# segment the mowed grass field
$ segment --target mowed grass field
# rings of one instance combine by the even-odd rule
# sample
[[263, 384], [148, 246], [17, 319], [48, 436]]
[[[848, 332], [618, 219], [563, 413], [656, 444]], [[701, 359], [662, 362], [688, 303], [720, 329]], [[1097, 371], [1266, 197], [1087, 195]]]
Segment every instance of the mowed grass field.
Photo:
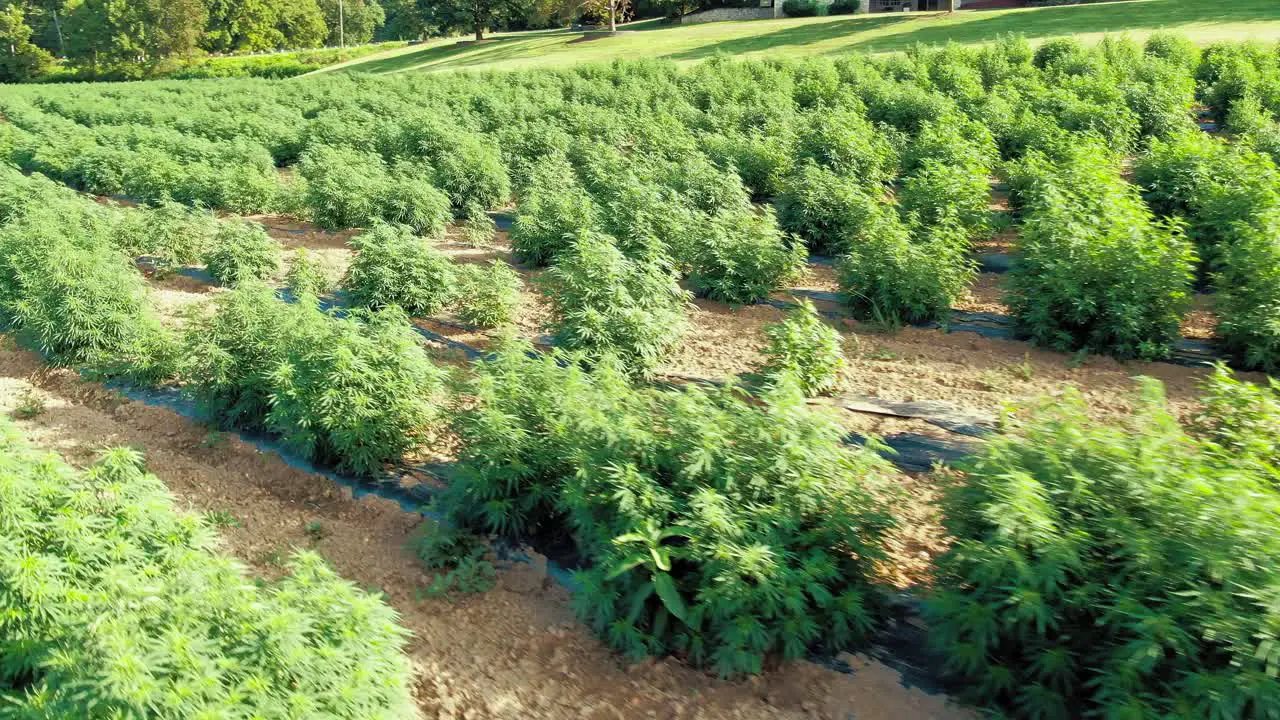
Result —
[[457, 38], [441, 39], [338, 65], [322, 70], [385, 73], [417, 71], [512, 69], [561, 66], [620, 58], [660, 58], [683, 62], [698, 61], [721, 53], [740, 56], [773, 54], [794, 57], [833, 55], [854, 51], [887, 52], [904, 50], [918, 43], [984, 43], [1003, 33], [1019, 33], [1035, 40], [1070, 35], [1093, 42], [1107, 34], [1126, 34], [1140, 39], [1158, 30], [1176, 30], [1203, 44], [1221, 40], [1280, 40], [1280, 0], [1130, 0], [1121, 2], [1005, 10], [863, 15], [711, 23], [678, 27], [658, 21], [632, 23], [618, 36], [589, 39], [580, 32], [564, 30], [498, 34], [482, 45], [459, 44]]

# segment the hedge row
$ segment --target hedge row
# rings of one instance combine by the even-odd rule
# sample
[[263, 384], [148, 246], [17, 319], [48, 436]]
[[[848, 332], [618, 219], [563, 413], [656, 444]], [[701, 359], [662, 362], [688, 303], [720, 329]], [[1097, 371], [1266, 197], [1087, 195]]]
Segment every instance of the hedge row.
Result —
[[[210, 270], [238, 287], [214, 300], [212, 314], [197, 315], [178, 332], [162, 327], [146, 297], [146, 287], [129, 254], [139, 242], [137, 227], [150, 228], [166, 239], [187, 226], [190, 218], [167, 210], [119, 209], [101, 206], [38, 178], [26, 178], [11, 169], [0, 180], [4, 195], [16, 201], [0, 231], [0, 323], [16, 331], [17, 337], [53, 360], [150, 385], [174, 381], [203, 406], [210, 420], [223, 427], [270, 433], [304, 458], [362, 475], [371, 475], [421, 441], [436, 420], [444, 376], [429, 360], [402, 311], [354, 312], [350, 318], [322, 311], [313, 297], [289, 305], [259, 281], [263, 261], [254, 248], [270, 247], [269, 264], [274, 270], [280, 248], [257, 227], [219, 221], [209, 258]], [[160, 231], [167, 219], [177, 223]], [[225, 230], [233, 237], [218, 241]]]
[[1269, 157], [1245, 147], [1191, 134], [1153, 144], [1135, 165], [1135, 181], [1147, 189], [1147, 199], [1157, 211], [1184, 220], [1202, 258], [1202, 275], [1216, 290], [1213, 307], [1220, 321], [1216, 334], [1241, 365], [1270, 372], [1280, 371], [1280, 173]]

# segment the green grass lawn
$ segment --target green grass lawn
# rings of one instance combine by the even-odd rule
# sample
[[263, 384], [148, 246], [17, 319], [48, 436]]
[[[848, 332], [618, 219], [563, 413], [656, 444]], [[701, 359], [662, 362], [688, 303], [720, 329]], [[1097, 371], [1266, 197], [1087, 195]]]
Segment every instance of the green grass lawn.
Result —
[[492, 43], [459, 46], [456, 39], [437, 40], [337, 66], [336, 70], [385, 73], [409, 70], [496, 69], [559, 66], [618, 58], [663, 58], [683, 62], [700, 60], [719, 53], [738, 55], [776, 54], [796, 57], [838, 54], [851, 51], [881, 52], [902, 50], [917, 43], [938, 44], [950, 41], [967, 44], [985, 42], [1002, 33], [1020, 33], [1034, 39], [1072, 34], [1092, 42], [1108, 33], [1126, 33], [1138, 39], [1160, 29], [1177, 30], [1202, 43], [1225, 39], [1280, 39], [1280, 0], [1131, 0], [1120, 2], [1007, 10], [887, 14], [708, 23], [681, 27], [649, 21], [622, 27], [630, 31], [614, 37], [586, 40], [582, 32], [560, 31], [496, 34]]

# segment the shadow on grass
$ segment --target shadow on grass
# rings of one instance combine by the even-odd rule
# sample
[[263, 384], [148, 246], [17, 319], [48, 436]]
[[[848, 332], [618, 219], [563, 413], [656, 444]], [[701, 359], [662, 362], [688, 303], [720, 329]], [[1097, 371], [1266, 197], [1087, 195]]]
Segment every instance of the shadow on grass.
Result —
[[765, 51], [784, 46], [795, 47], [836, 39], [856, 33], [882, 31], [895, 25], [920, 20], [919, 16], [907, 14], [886, 14], [877, 16], [862, 16], [840, 20], [789, 26], [773, 32], [733, 38], [662, 56], [674, 60], [697, 60], [720, 54], [739, 54]]
[[[1003, 34], [1018, 33], [1034, 39], [1085, 33], [1122, 33], [1199, 25], [1269, 23], [1259, 31], [1273, 32], [1280, 19], [1280, 0], [1223, 0], [1215, 4], [1207, 0], [1120, 0], [1113, 2], [1005, 10], [869, 15], [800, 23], [765, 20], [734, 24], [729, 30], [733, 37], [711, 38], [696, 47], [666, 50], [665, 43], [686, 44], [677, 37], [682, 29], [660, 20], [623, 25], [622, 30], [639, 30], [653, 42], [637, 55], [692, 62], [719, 54], [740, 55], [829, 43], [824, 54], [839, 54], [857, 50], [870, 52], [901, 51], [919, 44], [938, 45], [952, 41], [964, 44], [988, 42]], [[575, 53], [565, 46], [584, 34], [569, 29], [502, 34], [483, 45], [440, 44], [353, 65], [343, 71], [386, 73], [415, 69], [430, 70], [475, 68], [511, 60], [532, 60], [543, 55], [571, 62]], [[594, 42], [610, 43], [607, 37]], [[635, 43], [625, 44], [634, 50]]]
[[934, 45], [952, 41], [964, 44], [987, 42], [1002, 34], [1017, 33], [1033, 38], [1053, 37], [1082, 33], [1151, 31], [1193, 24], [1218, 24], [1280, 21], [1280, 3], [1275, 0], [1233, 0], [1215, 3], [1186, 0], [1125, 0], [1127, 1], [1033, 8], [1005, 11], [974, 12], [971, 18], [938, 16], [938, 23], [927, 24], [900, 34], [870, 38], [866, 42], [851, 44], [853, 48], [872, 51], [903, 50], [917, 44]]
[[416, 68], [433, 69], [440, 67], [460, 67], [494, 62], [511, 57], [523, 55], [539, 41], [553, 39], [562, 41], [571, 39], [582, 34], [561, 30], [555, 30], [492, 37], [481, 45], [452, 43], [434, 45], [384, 58], [371, 60], [344, 68], [343, 71], [366, 72], [377, 74], [392, 73]]
[[740, 54], [786, 47], [797, 47], [867, 33], [866, 39], [851, 38], [849, 43], [828, 51], [832, 54], [854, 50], [873, 51], [905, 50], [918, 44], [937, 45], [952, 41], [963, 44], [989, 42], [1001, 34], [1017, 33], [1033, 38], [1054, 37], [1081, 33], [1147, 31], [1192, 24], [1218, 24], [1280, 21], [1280, 0], [1235, 0], [1213, 4], [1196, 0], [1125, 0], [1112, 2], [1008, 10], [972, 11], [957, 13], [916, 13], [858, 17], [826, 22], [790, 26], [771, 32], [723, 40], [663, 56], [675, 60], [698, 60], [718, 54]]

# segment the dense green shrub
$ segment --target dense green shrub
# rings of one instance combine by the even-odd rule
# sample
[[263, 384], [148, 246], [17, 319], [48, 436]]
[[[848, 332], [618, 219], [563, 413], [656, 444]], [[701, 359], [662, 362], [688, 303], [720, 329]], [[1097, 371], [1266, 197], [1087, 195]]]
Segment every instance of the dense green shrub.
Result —
[[[738, 182], [736, 198], [726, 198], [725, 207], [709, 211], [692, 207], [690, 201], [672, 188], [628, 174], [617, 179], [614, 187], [602, 193], [599, 217], [601, 226], [606, 233], [614, 237], [620, 250], [629, 258], [648, 261], [669, 262], [673, 259], [686, 270], [704, 234], [711, 231], [713, 224], [723, 225], [738, 219], [741, 211], [753, 211], [746, 189]], [[766, 232], [765, 224], [755, 226]]]
[[941, 319], [946, 316], [954, 302], [960, 298], [976, 274], [975, 263], [969, 256], [968, 230], [953, 224], [921, 225], [913, 219], [901, 220], [891, 205], [881, 204], [875, 207], [872, 218], [837, 266], [840, 291], [857, 318], [888, 326]]
[[1256, 98], [1261, 107], [1274, 114], [1280, 113], [1280, 60], [1272, 48], [1256, 42], [1243, 43], [1216, 43], [1205, 50], [1196, 77], [1201, 98], [1212, 111], [1219, 121], [1226, 119], [1235, 104], [1248, 96]]
[[457, 313], [464, 322], [483, 328], [494, 328], [513, 322], [520, 303], [520, 292], [522, 285], [519, 275], [505, 263], [495, 259], [488, 266], [462, 265], [458, 269]]
[[[918, 134], [927, 125], [955, 115], [957, 111], [955, 102], [942, 93], [922, 87], [916, 84], [882, 81], [867, 84], [860, 94], [866, 105], [868, 119], [875, 123], [882, 123], [892, 129], [911, 135]], [[886, 132], [883, 128], [876, 128], [880, 133]]]
[[422, 238], [414, 235], [409, 228], [378, 223], [371, 230], [354, 238], [350, 243], [358, 252], [348, 269], [343, 285], [356, 305], [377, 309], [395, 304], [413, 316], [427, 316], [437, 313], [451, 301], [455, 292], [455, 266], [448, 258]]
[[219, 426], [268, 432], [280, 438], [286, 447], [307, 459], [363, 475], [373, 475], [423, 441], [434, 422], [443, 375], [426, 356], [403, 312], [394, 309], [376, 313], [354, 312], [350, 318], [336, 317], [306, 303], [290, 304], [277, 299], [268, 287], [247, 282], [243, 287], [217, 297], [213, 313], [196, 319], [188, 329], [184, 387]]
[[1260, 153], [1270, 156], [1274, 162], [1280, 163], [1280, 118], [1263, 109], [1257, 97], [1252, 94], [1248, 94], [1233, 104], [1225, 119], [1225, 126], [1235, 137], [1236, 142], [1249, 147]]
[[414, 164], [401, 162], [391, 167], [380, 201], [378, 217], [390, 223], [408, 226], [420, 234], [435, 237], [443, 235], [453, 215], [449, 196], [442, 190], [433, 185], [430, 170]]
[[1280, 515], [1280, 493], [1274, 474], [1238, 448], [1276, 446], [1275, 424], [1249, 422], [1261, 408], [1225, 374], [1211, 380], [1211, 394], [1236, 400], [1209, 404], [1211, 423], [1229, 431], [1203, 438], [1183, 431], [1167, 407], [1158, 381], [1145, 380], [1136, 415], [1124, 422], [1091, 422], [1083, 399], [1074, 391], [1046, 402], [1010, 433], [997, 436], [969, 466], [964, 481], [946, 496], [946, 526], [957, 541], [939, 561], [938, 588], [926, 607], [932, 639], [973, 699], [1025, 717], [1269, 717], [1280, 713], [1280, 695], [1275, 682], [1276, 609], [1264, 599], [1277, 582], [1280, 548], [1274, 528]]
[[903, 151], [902, 170], [904, 174], [914, 173], [927, 163], [937, 163], [964, 168], [976, 174], [990, 174], [999, 154], [994, 137], [989, 129], [982, 124], [963, 117], [948, 117], [939, 121], [925, 123], [918, 134], [909, 141]]
[[703, 141], [704, 149], [710, 157], [722, 166], [732, 166], [754, 198], [761, 199], [777, 195], [783, 187], [784, 179], [794, 166], [795, 161], [794, 142], [794, 129], [787, 125], [775, 125], [763, 130], [753, 130], [742, 133], [719, 135], [708, 135]]
[[786, 16], [791, 17], [812, 17], [817, 15], [819, 11], [819, 7], [816, 0], [784, 0], [783, 5], [783, 10]]
[[763, 353], [767, 360], [761, 372], [765, 377], [775, 379], [786, 373], [793, 377], [805, 395], [814, 396], [831, 392], [838, 385], [840, 369], [845, 365], [840, 334], [824, 322], [811, 302], [803, 299], [799, 308], [790, 312], [784, 321], [766, 326], [764, 330], [768, 343]]
[[380, 157], [370, 152], [346, 148], [312, 146], [304, 152], [298, 165], [298, 172], [303, 182], [303, 201], [314, 222], [327, 228], [369, 227], [379, 220], [410, 226], [415, 231], [434, 236], [442, 234], [452, 215], [449, 196], [433, 185], [431, 170], [410, 162], [400, 161], [388, 168]]
[[1007, 301], [1020, 331], [1037, 343], [1065, 352], [1085, 348], [1122, 357], [1156, 358], [1164, 356], [1179, 335], [1181, 318], [1189, 300], [1189, 286], [1196, 256], [1177, 223], [1154, 220], [1135, 187], [1122, 180], [1105, 152], [1087, 145], [1075, 149], [1067, 160], [1056, 164], [1033, 152], [1023, 166], [1036, 179], [1025, 184], [1023, 222], [1016, 248], [1019, 258], [1009, 276]]
[[851, 14], [858, 13], [862, 6], [862, 0], [834, 0], [828, 7], [828, 14], [832, 15]]
[[105, 363], [131, 357], [141, 365], [160, 359], [147, 357], [151, 351], [160, 351], [164, 335], [147, 302], [144, 281], [127, 257], [111, 243], [112, 221], [71, 198], [51, 204], [28, 208], [21, 217], [0, 228], [0, 323], [16, 331], [19, 339], [57, 362], [78, 365]]
[[1205, 268], [1212, 269], [1220, 265], [1222, 248], [1229, 243], [1236, 229], [1280, 202], [1280, 174], [1270, 159], [1238, 144], [1226, 144], [1196, 136], [1185, 136], [1168, 143], [1153, 143], [1150, 152], [1136, 163], [1135, 178], [1151, 189], [1147, 198], [1155, 200], [1157, 208], [1185, 216], [1188, 223], [1188, 233], [1195, 242]]
[[1154, 139], [1145, 152], [1136, 159], [1133, 168], [1133, 180], [1142, 189], [1144, 197], [1157, 214], [1166, 216], [1190, 214], [1196, 201], [1218, 174], [1226, 154], [1226, 146], [1219, 140], [1203, 132], [1195, 131], [1180, 134], [1167, 140]]
[[905, 178], [897, 197], [902, 212], [915, 215], [917, 220], [927, 227], [943, 224], [951, 224], [962, 228], [974, 238], [989, 234], [992, 224], [992, 213], [990, 209], [991, 194], [988, 174], [983, 171], [974, 171], [962, 165], [944, 164], [927, 159], [921, 167]]
[[1204, 274], [1217, 290], [1214, 306], [1220, 322], [1216, 331], [1226, 350], [1243, 366], [1274, 372], [1280, 365], [1280, 253], [1280, 174], [1270, 159], [1243, 147], [1229, 145], [1197, 135], [1185, 135], [1167, 143], [1155, 142], [1135, 166], [1135, 179], [1149, 189], [1147, 196], [1154, 208], [1184, 217], [1203, 261]]
[[534, 167], [529, 185], [522, 189], [516, 218], [510, 236], [512, 249], [519, 261], [544, 266], [572, 244], [572, 239], [582, 233], [596, 229], [599, 225], [598, 210], [590, 195], [579, 184], [570, 165], [562, 158], [554, 158]]
[[145, 473], [140, 453], [127, 449], [108, 450], [97, 464], [82, 472], [22, 444], [8, 422], [0, 419], [0, 578], [4, 639], [0, 644], [0, 700], [13, 717], [72, 717], [93, 720], [122, 717], [262, 717], [401, 718], [412, 712], [409, 663], [403, 653], [406, 637], [391, 608], [334, 574], [316, 554], [294, 555], [282, 580], [253, 583], [242, 566], [216, 551], [216, 539], [199, 518], [179, 511], [160, 479]]
[[1170, 62], [1186, 71], [1193, 73], [1197, 70], [1201, 57], [1200, 47], [1193, 41], [1181, 34], [1165, 31], [1158, 31], [1150, 35], [1145, 42], [1144, 49], [1147, 54]]
[[1270, 203], [1256, 209], [1253, 217], [1232, 224], [1229, 238], [1220, 247], [1217, 257], [1219, 270], [1213, 275], [1213, 282], [1218, 291], [1213, 307], [1220, 320], [1216, 332], [1225, 347], [1243, 366], [1271, 373], [1280, 372], [1280, 192], [1273, 190]]
[[607, 360], [589, 374], [581, 369], [579, 357], [556, 354], [532, 358], [519, 346], [502, 351], [496, 362], [480, 365], [469, 389], [477, 402], [459, 416], [456, 429], [465, 442], [460, 478], [448, 491], [455, 518], [487, 531], [505, 533], [569, 529], [578, 548], [593, 559], [574, 601], [582, 617], [615, 647], [631, 655], [677, 653], [698, 665], [713, 666], [723, 675], [760, 671], [766, 657], [796, 658], [817, 647], [833, 650], [859, 643], [876, 622], [879, 601], [869, 584], [871, 566], [882, 553], [880, 542], [891, 522], [884, 503], [892, 496], [885, 462], [869, 450], [851, 450], [842, 443], [844, 431], [833, 418], [810, 411], [793, 380], [785, 378], [754, 405], [738, 389], [661, 391], [637, 389]]
[[373, 154], [352, 149], [312, 146], [304, 153], [297, 167], [299, 176], [304, 182], [304, 201], [314, 222], [328, 228], [362, 227], [371, 223], [372, 219], [380, 217], [381, 196], [386, 183], [385, 168], [380, 158]]
[[286, 286], [294, 297], [327, 295], [335, 289], [340, 279], [337, 269], [323, 256], [314, 253], [304, 248], [299, 248], [295, 252], [285, 277]]
[[679, 259], [690, 268], [689, 279], [698, 294], [725, 302], [742, 304], [763, 301], [771, 293], [797, 277], [803, 267], [807, 253], [803, 244], [786, 242], [779, 230], [776, 219], [771, 209], [757, 211], [745, 203], [740, 209], [721, 212], [704, 219], [688, 230], [691, 241], [678, 251]]
[[1120, 86], [1129, 109], [1138, 117], [1140, 134], [1145, 138], [1166, 138], [1179, 133], [1198, 129], [1192, 119], [1192, 107], [1195, 102], [1195, 81], [1186, 69], [1170, 62], [1158, 61], [1147, 58], [1137, 65], [1135, 77]]
[[534, 355], [528, 343], [510, 342], [485, 363], [475, 365], [475, 373], [465, 378], [461, 395], [476, 400], [451, 417], [451, 426], [461, 441], [456, 475], [441, 497], [441, 505], [455, 522], [483, 533], [495, 533], [510, 537], [546, 537], [564, 530], [563, 516], [559, 506], [560, 483], [573, 473], [576, 426], [585, 424], [598, 414], [621, 403], [629, 403], [635, 391], [610, 357], [589, 372], [581, 357], [558, 350]]
[[463, 233], [466, 240], [472, 247], [480, 247], [489, 245], [495, 240], [497, 228], [495, 220], [481, 207], [474, 204], [467, 208], [464, 216]]
[[559, 345], [570, 350], [581, 350], [595, 358], [615, 353], [630, 371], [642, 375], [650, 373], [680, 339], [686, 324], [684, 313], [687, 295], [679, 286], [671, 270], [659, 262], [627, 259], [608, 236], [586, 233], [576, 238], [571, 246], [546, 273], [544, 286], [552, 314], [550, 329]]
[[1077, 74], [1072, 71], [1082, 66], [1087, 66], [1090, 61], [1089, 52], [1082, 42], [1072, 36], [1048, 39], [1037, 47], [1032, 58], [1032, 63], [1041, 70], [1047, 70], [1059, 68], [1068, 74]]
[[425, 160], [433, 169], [435, 182], [447, 193], [455, 209], [462, 211], [473, 203], [487, 209], [499, 207], [506, 203], [511, 193], [510, 179], [499, 150], [484, 136], [453, 127], [439, 117], [414, 117], [406, 120], [392, 150], [394, 156]]
[[1280, 457], [1280, 394], [1280, 380], [1270, 377], [1266, 383], [1237, 382], [1229, 379], [1224, 369], [1219, 368], [1212, 380], [1204, 384], [1202, 401], [1205, 410], [1193, 421], [1193, 430], [1214, 443], [1231, 456], [1238, 466], [1251, 465], [1250, 470], [1260, 472], [1264, 478], [1270, 476], [1273, 481], [1280, 479], [1276, 474], [1276, 464]]
[[796, 146], [799, 162], [809, 160], [842, 176], [856, 178], [867, 186], [870, 193], [875, 183], [886, 183], [896, 174], [898, 159], [894, 145], [859, 112], [846, 109], [831, 109], [822, 107], [800, 117]]
[[222, 284], [230, 286], [249, 280], [265, 280], [279, 271], [281, 251], [279, 243], [268, 235], [260, 224], [248, 221], [229, 220], [220, 222], [203, 259], [211, 276]]
[[1029, 41], [1023, 36], [1010, 33], [998, 35], [994, 42], [985, 44], [977, 50], [973, 62], [978, 70], [985, 88], [991, 90], [1004, 83], [1026, 77], [1035, 72], [1032, 63], [1034, 51]]
[[181, 204], [169, 201], [163, 202], [152, 208], [141, 208], [124, 212], [115, 232], [115, 243], [132, 256], [145, 256], [151, 258], [157, 268], [165, 269], [199, 263], [218, 232], [218, 224], [215, 216], [207, 211], [189, 208]]
[[873, 214], [877, 200], [866, 192], [856, 179], [843, 177], [812, 164], [804, 164], [786, 181], [784, 189], [778, 200], [778, 222], [782, 229], [800, 236], [812, 251], [819, 254], [831, 256], [847, 252], [855, 237], [862, 231]]

